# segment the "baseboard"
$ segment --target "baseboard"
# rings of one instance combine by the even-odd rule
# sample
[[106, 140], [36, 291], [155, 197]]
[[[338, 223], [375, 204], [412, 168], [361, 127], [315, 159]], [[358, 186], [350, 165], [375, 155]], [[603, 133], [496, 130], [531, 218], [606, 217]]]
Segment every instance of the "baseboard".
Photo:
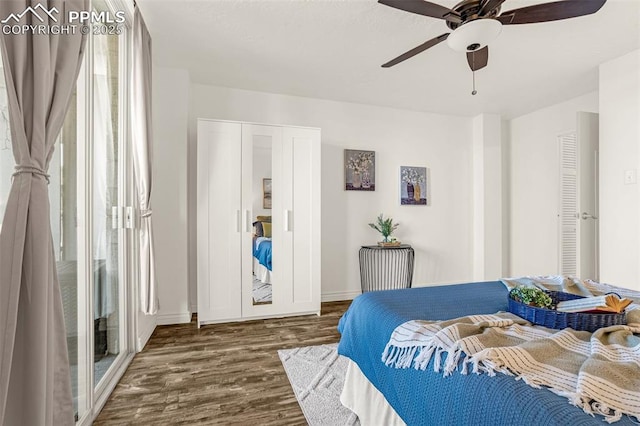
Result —
[[190, 310], [192, 314], [195, 313], [197, 313], [197, 303], [195, 304], [191, 304], [190, 306]]
[[336, 301], [351, 300], [360, 295], [362, 291], [358, 290], [359, 291], [351, 291], [329, 292], [323, 292], [321, 296], [321, 302], [331, 302]]
[[141, 352], [144, 347], [149, 340], [154, 331], [156, 327], [156, 321], [154, 321], [149, 323], [149, 326], [138, 334], [136, 352]]
[[183, 324], [191, 322], [191, 312], [179, 312], [181, 313], [157, 314], [157, 325], [164, 325]]

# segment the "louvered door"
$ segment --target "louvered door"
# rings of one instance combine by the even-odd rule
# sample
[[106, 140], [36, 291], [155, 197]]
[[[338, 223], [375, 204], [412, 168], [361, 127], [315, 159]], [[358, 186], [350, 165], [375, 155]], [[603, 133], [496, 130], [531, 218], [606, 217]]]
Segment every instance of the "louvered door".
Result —
[[559, 262], [560, 270], [560, 274], [567, 275], [576, 275], [578, 268], [578, 238], [579, 234], [578, 209], [578, 150], [576, 134], [574, 132], [565, 134], [559, 136], [560, 158], [560, 197], [559, 204], [560, 208], [559, 217], [559, 251], [560, 257]]
[[560, 185], [559, 216], [559, 274], [572, 275], [585, 279], [589, 278], [598, 280], [599, 261], [598, 240], [598, 131], [598, 114], [578, 111], [576, 122], [577, 131], [559, 135]]

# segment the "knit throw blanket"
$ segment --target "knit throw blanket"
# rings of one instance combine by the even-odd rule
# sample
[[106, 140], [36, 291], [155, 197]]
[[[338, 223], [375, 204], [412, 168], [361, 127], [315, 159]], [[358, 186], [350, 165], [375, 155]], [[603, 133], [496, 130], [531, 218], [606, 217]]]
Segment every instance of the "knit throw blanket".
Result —
[[513, 376], [536, 388], [545, 387], [559, 395], [567, 397], [570, 403], [582, 408], [586, 413], [603, 415], [609, 423], [617, 421], [625, 414], [640, 420], [640, 331], [640, 325], [606, 327], [592, 333], [570, 329], [556, 330], [531, 325], [526, 320], [509, 313], [499, 313], [491, 315], [474, 315], [438, 322], [415, 320], [404, 323], [395, 329], [382, 355], [382, 360], [387, 366], [425, 370], [433, 357], [433, 369], [447, 376], [458, 370], [462, 375], [471, 372], [493, 376], [498, 372]]

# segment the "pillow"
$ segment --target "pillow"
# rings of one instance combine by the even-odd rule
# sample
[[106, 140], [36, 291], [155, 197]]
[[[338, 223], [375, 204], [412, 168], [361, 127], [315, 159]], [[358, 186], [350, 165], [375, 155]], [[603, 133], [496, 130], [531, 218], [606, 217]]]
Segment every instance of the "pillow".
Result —
[[262, 222], [263, 234], [263, 236], [267, 238], [271, 238], [272, 234], [272, 224], [269, 222]]
[[257, 221], [264, 222], [266, 222], [271, 223], [272, 219], [271, 220], [271, 216], [257, 216]]

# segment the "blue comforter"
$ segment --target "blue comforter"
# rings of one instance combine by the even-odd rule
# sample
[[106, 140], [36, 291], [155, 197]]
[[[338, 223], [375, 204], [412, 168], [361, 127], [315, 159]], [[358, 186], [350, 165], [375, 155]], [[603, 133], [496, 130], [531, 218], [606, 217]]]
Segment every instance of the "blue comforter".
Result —
[[272, 271], [272, 241], [265, 239], [258, 240], [254, 244], [254, 249], [253, 256], [258, 259], [259, 263], [264, 266], [270, 271]]
[[[446, 378], [440, 373], [434, 373], [431, 365], [424, 371], [386, 367], [380, 359], [390, 335], [397, 326], [412, 319], [443, 320], [472, 314], [491, 313], [507, 310], [507, 290], [501, 282], [485, 282], [455, 285], [372, 292], [366, 293], [356, 298], [340, 320], [338, 328], [342, 335], [337, 352], [354, 361], [372, 384], [384, 394], [385, 398], [407, 425], [484, 425], [488, 426], [503, 425], [605, 425], [603, 417], [586, 415], [581, 409], [569, 404], [568, 400], [545, 389], [535, 389], [512, 377], [500, 374], [494, 376], [456, 373]], [[635, 425], [627, 416], [614, 425]]]

